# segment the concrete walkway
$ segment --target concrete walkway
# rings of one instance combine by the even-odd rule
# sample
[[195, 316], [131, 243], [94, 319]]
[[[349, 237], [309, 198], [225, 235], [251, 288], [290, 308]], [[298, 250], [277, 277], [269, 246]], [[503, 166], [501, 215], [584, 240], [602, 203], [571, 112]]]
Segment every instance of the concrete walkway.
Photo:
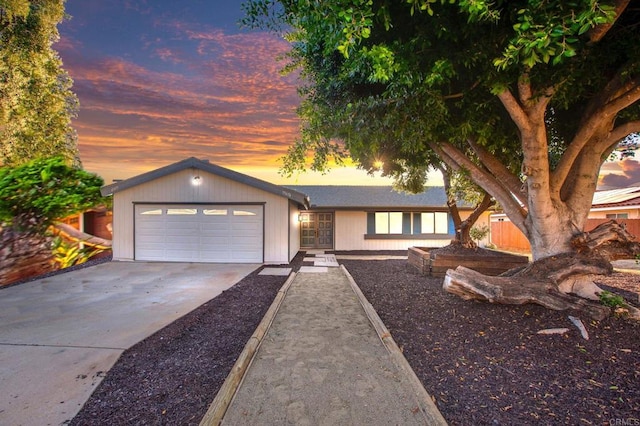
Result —
[[437, 425], [446, 423], [404, 358], [389, 333], [344, 268], [328, 268], [326, 273], [300, 272], [287, 282], [225, 383], [201, 424], [248, 425]]
[[73, 418], [123, 351], [219, 294], [260, 266], [256, 264], [243, 265], [125, 262], [111, 262], [50, 277], [0, 290], [0, 425], [59, 425]]

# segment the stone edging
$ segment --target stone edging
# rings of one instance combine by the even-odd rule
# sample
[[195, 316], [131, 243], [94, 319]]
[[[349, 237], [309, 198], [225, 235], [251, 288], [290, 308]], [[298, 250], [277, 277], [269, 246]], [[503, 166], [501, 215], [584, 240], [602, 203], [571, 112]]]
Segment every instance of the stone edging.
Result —
[[226, 379], [200, 423], [200, 426], [216, 426], [220, 424], [232, 400], [256, 354], [261, 343], [267, 331], [271, 325], [297, 273], [292, 272], [277, 294], [270, 307], [244, 348]]
[[404, 374], [412, 388], [416, 397], [416, 401], [420, 410], [424, 415], [429, 425], [447, 425], [446, 421], [429, 395], [404, 356], [384, 324], [373, 307], [366, 298], [347, 269], [342, 264], [340, 267], [347, 277], [354, 292], [358, 298], [366, 314], [383, 344], [389, 353], [394, 363], [400, 372]]

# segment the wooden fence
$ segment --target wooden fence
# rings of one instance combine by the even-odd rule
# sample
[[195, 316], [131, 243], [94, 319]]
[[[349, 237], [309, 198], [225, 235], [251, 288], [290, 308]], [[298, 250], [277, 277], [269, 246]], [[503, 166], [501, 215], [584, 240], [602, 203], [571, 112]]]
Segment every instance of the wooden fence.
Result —
[[[495, 222], [491, 222], [491, 243], [495, 245], [498, 249], [503, 250], [517, 252], [530, 252], [530, 245], [528, 241], [519, 229], [509, 221], [499, 221]], [[627, 230], [640, 241], [640, 219], [616, 219], [617, 222], [625, 224]], [[609, 221], [611, 219], [588, 219], [584, 229], [591, 230], [602, 223]]]

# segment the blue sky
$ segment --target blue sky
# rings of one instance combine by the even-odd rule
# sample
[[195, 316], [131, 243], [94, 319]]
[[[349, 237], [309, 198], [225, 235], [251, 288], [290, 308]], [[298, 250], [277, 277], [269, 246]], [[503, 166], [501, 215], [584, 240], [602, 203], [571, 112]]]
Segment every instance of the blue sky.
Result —
[[74, 82], [74, 90], [80, 101], [80, 113], [73, 126], [78, 130], [81, 158], [85, 168], [104, 177], [106, 182], [129, 177], [192, 156], [208, 159], [212, 162], [276, 183], [336, 183], [389, 184], [389, 180], [370, 177], [351, 168], [334, 170], [328, 175], [308, 174], [287, 181], [278, 175], [279, 159], [298, 135], [296, 76], [280, 74], [283, 63], [275, 59], [288, 51], [288, 44], [275, 35], [241, 28], [237, 24], [243, 15], [240, 0], [188, 0], [178, 1], [156, 0], [67, 0], [66, 9], [71, 18], [59, 26], [61, 40], [55, 46]]

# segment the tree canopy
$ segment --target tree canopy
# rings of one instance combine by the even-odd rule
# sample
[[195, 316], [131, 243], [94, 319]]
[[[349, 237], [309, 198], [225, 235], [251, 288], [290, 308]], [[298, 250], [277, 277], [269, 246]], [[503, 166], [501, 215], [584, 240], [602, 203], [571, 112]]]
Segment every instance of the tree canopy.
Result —
[[336, 2], [253, 0], [246, 3], [247, 24], [281, 30], [292, 44], [291, 67], [302, 69], [302, 138], [291, 150], [289, 168], [299, 164], [308, 150], [316, 150], [316, 164], [323, 165], [331, 154], [344, 155], [343, 148], [366, 168], [383, 157], [390, 172], [403, 173], [441, 161], [465, 174], [496, 199], [512, 221], [530, 240], [535, 259], [574, 250], [570, 240], [584, 229], [601, 165], [626, 137], [640, 130], [640, 10], [627, 0], [605, 1], [559, 1], [519, 0], [515, 1], [347, 0]]
[[56, 27], [65, 17], [64, 6], [65, 0], [0, 0], [0, 164], [17, 165], [39, 157], [63, 156], [69, 164], [79, 165], [76, 134], [71, 125], [71, 120], [77, 114], [78, 102], [76, 96], [71, 92], [72, 80], [62, 67], [61, 59], [51, 46], [60, 38]]
[[16, 167], [0, 167], [0, 223], [2, 227], [9, 227], [17, 231], [38, 234], [43, 234], [54, 221], [98, 205], [103, 201], [100, 191], [103, 181], [100, 177], [82, 170], [66, 165], [63, 157], [59, 156], [47, 159], [36, 159]]

